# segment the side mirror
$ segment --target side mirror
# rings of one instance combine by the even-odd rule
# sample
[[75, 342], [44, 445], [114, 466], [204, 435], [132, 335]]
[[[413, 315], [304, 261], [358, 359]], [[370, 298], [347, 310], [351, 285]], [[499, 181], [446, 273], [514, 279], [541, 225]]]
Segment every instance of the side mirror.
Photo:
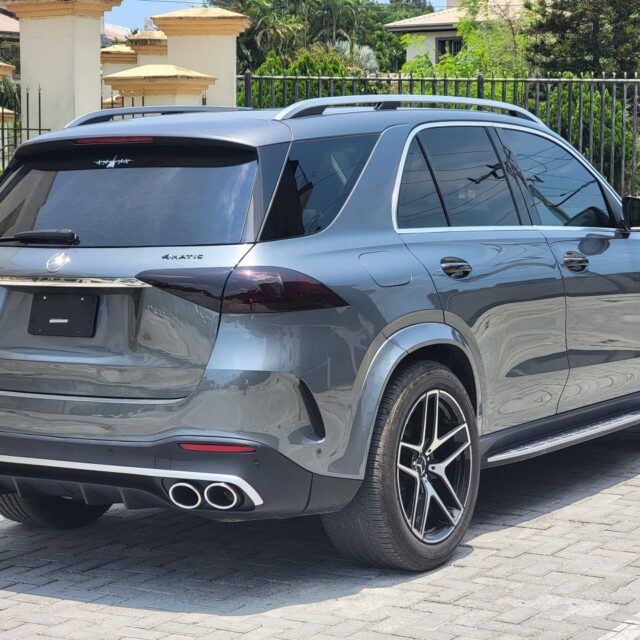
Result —
[[625, 227], [626, 231], [640, 231], [640, 197], [625, 196], [623, 199], [623, 212]]

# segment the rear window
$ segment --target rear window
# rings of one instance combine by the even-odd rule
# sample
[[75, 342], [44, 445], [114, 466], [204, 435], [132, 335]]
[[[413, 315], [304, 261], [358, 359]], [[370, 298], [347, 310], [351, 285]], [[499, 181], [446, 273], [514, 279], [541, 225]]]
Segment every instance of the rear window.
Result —
[[79, 237], [81, 247], [167, 246], [229, 244], [241, 242], [251, 200], [257, 165], [256, 152], [246, 148], [216, 146], [179, 148], [156, 144], [137, 144], [116, 148], [112, 145], [92, 146], [30, 157], [0, 186], [0, 237], [22, 231], [48, 229], [72, 229]]
[[262, 234], [263, 241], [314, 234], [326, 228], [335, 218], [346, 201], [363, 169], [377, 139], [377, 135], [358, 135], [301, 141], [293, 144]]

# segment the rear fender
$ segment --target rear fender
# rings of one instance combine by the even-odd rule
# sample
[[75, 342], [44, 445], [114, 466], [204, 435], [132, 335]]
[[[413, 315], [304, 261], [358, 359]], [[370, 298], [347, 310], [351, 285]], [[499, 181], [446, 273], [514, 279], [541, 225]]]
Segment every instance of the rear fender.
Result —
[[344, 455], [332, 463], [329, 469], [331, 474], [363, 478], [376, 417], [384, 392], [392, 375], [405, 358], [420, 349], [432, 346], [449, 345], [461, 350], [468, 359], [472, 366], [478, 401], [478, 429], [480, 430], [482, 399], [484, 395], [482, 368], [479, 353], [455, 328], [442, 323], [422, 323], [407, 327], [396, 332], [385, 340], [376, 353], [369, 367], [355, 411], [349, 434], [349, 438]]

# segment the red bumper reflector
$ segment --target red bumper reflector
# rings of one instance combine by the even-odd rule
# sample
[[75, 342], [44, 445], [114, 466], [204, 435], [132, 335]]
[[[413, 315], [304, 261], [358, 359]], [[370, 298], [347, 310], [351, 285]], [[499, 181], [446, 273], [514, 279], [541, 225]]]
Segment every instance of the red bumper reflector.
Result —
[[255, 448], [250, 446], [243, 445], [225, 444], [188, 443], [180, 443], [179, 447], [187, 451], [225, 453], [251, 453], [255, 452]]

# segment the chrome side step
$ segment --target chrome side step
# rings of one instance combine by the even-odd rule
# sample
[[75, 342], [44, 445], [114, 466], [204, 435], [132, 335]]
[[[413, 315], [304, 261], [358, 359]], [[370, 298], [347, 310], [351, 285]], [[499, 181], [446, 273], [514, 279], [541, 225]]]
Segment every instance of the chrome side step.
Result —
[[640, 424], [640, 411], [635, 411], [592, 423], [585, 426], [552, 435], [492, 454], [486, 459], [486, 466], [494, 466], [514, 462], [546, 454], [576, 444], [583, 442]]

